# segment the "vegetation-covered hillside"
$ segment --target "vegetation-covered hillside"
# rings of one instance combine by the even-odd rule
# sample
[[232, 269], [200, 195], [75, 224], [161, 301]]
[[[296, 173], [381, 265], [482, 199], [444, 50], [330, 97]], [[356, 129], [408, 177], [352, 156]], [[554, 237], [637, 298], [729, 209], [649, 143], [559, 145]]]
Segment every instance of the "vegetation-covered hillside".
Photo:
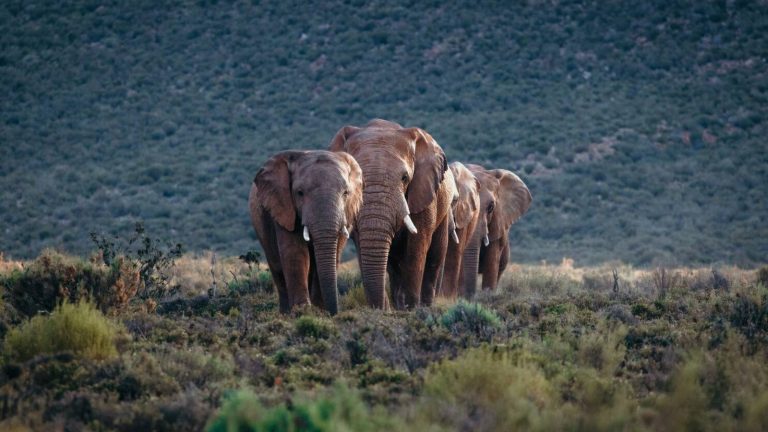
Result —
[[0, 248], [14, 257], [32, 257], [49, 244], [82, 254], [92, 248], [89, 231], [126, 234], [139, 219], [152, 231], [195, 250], [210, 249], [235, 255], [256, 246], [247, 218], [247, 195], [251, 179], [268, 154], [287, 148], [324, 148], [339, 127], [379, 117], [426, 128], [441, 143], [449, 158], [513, 169], [528, 183], [535, 199], [531, 210], [513, 230], [513, 261], [559, 260], [565, 255], [581, 263], [618, 259], [635, 264], [724, 262], [752, 265], [768, 257], [768, 114], [768, 5], [763, 1], [617, 1], [441, 2], [329, 1], [314, 5], [284, 1], [130, 1], [3, 1], [0, 7]]

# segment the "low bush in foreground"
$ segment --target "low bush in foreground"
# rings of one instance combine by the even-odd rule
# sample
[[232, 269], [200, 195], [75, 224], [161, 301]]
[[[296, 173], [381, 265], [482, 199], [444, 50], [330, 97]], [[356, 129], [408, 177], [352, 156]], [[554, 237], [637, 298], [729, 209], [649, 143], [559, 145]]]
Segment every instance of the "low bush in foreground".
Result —
[[472, 329], [476, 330], [499, 327], [501, 321], [498, 315], [493, 311], [486, 308], [478, 303], [469, 303], [463, 300], [459, 300], [457, 304], [451, 307], [441, 316], [440, 321], [442, 325], [449, 329], [453, 328], [459, 323], [468, 329]]
[[207, 428], [207, 432], [259, 432], [263, 431], [278, 432], [307, 431], [327, 432], [336, 431], [367, 431], [392, 430], [396, 425], [396, 421], [383, 412], [371, 412], [357, 393], [342, 385], [336, 385], [329, 394], [312, 400], [307, 399], [281, 404], [271, 408], [264, 407], [255, 394], [248, 390], [240, 390], [229, 395], [217, 415], [212, 419]]
[[12, 329], [6, 336], [4, 344], [4, 355], [14, 361], [25, 361], [37, 355], [44, 354], [52, 354], [67, 351], [86, 358], [97, 359], [107, 359], [117, 355], [115, 341], [120, 330], [118, 326], [112, 322], [91, 304], [83, 301], [75, 304], [65, 302], [59, 306], [49, 315], [37, 315], [17, 328]]

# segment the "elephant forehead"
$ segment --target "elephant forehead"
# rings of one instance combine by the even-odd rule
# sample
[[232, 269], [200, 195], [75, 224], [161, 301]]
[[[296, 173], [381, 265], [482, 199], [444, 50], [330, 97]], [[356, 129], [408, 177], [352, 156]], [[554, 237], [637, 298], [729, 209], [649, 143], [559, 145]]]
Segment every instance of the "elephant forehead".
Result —
[[326, 159], [321, 159], [314, 161], [307, 161], [300, 164], [293, 172], [293, 183], [306, 183], [312, 185], [319, 186], [323, 185], [330, 186], [337, 186], [341, 187], [345, 185], [348, 174], [347, 167], [336, 160]]
[[478, 180], [480, 184], [481, 188], [481, 193], [483, 189], [493, 194], [497, 194], [500, 184], [499, 180], [491, 174], [484, 171], [480, 172], [473, 171], [473, 173]]
[[412, 173], [414, 162], [414, 151], [408, 151], [408, 144], [403, 145], [392, 140], [372, 140], [362, 143], [356, 147], [352, 147], [351, 153], [360, 166], [365, 176], [372, 167], [381, 167], [393, 171], [398, 171], [398, 176], [400, 168], [405, 167], [409, 173]]

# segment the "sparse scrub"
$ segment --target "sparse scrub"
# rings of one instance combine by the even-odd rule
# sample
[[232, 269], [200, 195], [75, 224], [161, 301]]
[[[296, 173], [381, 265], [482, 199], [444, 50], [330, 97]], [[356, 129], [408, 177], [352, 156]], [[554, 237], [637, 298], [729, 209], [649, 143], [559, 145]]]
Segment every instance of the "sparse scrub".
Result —
[[347, 290], [345, 294], [341, 296], [341, 302], [342, 310], [357, 309], [367, 307], [368, 303], [365, 294], [364, 288], [362, 283], [358, 283]]
[[8, 274], [0, 275], [0, 284], [4, 285], [16, 309], [30, 317], [41, 311], [51, 311], [59, 303], [63, 301], [77, 302], [82, 299], [92, 299], [103, 311], [125, 308], [141, 287], [138, 264], [122, 256], [115, 257], [108, 265], [89, 262], [51, 250], [46, 250], [35, 260], [30, 263], [22, 270], [15, 270]]
[[[224, 424], [215, 402], [236, 388], [251, 388], [259, 407], [241, 409], [259, 427], [277, 424], [292, 428], [319, 425], [320, 430], [344, 428], [350, 422], [319, 414], [326, 407], [337, 406], [334, 383], [343, 380], [360, 389], [354, 398], [364, 407], [361, 421], [404, 428], [403, 423], [419, 430], [466, 429], [593, 430], [671, 430], [689, 425], [722, 430], [763, 430], [768, 380], [765, 314], [766, 288], [755, 282], [755, 272], [726, 267], [716, 269], [727, 281], [729, 290], [716, 288], [712, 269], [669, 268], [681, 278], [661, 299], [653, 282], [654, 271], [612, 264], [597, 268], [579, 268], [566, 263], [557, 266], [513, 266], [505, 277], [533, 281], [519, 291], [480, 292], [471, 303], [441, 303], [404, 312], [386, 312], [364, 308], [364, 293], [358, 284], [341, 299], [358, 299], [333, 319], [309, 306], [296, 311], [293, 318], [277, 313], [275, 293], [222, 291], [215, 297], [179, 298], [178, 308], [164, 301], [153, 314], [141, 303], [114, 312], [131, 335], [114, 340], [122, 354], [98, 362], [72, 351], [37, 355], [25, 361], [6, 354], [0, 369], [0, 394], [7, 395], [9, 415], [25, 419], [37, 430], [58, 422], [73, 431], [98, 423], [103, 430], [158, 429], [200, 429], [205, 422]], [[188, 258], [186, 274], [210, 274], [210, 257]], [[216, 264], [240, 275], [249, 272], [247, 263], [223, 256]], [[3, 323], [15, 333], [25, 328], [9, 314]], [[617, 295], [610, 285], [615, 267], [622, 285]], [[686, 372], [688, 363], [696, 365], [692, 373]], [[238, 423], [237, 414], [223, 416]]]
[[115, 343], [121, 328], [113, 323], [100, 312], [92, 304], [82, 301], [75, 304], [66, 302], [56, 307], [49, 316], [43, 315], [36, 316], [24, 323], [20, 327], [12, 329], [6, 336], [4, 343], [4, 350], [5, 356], [12, 360], [25, 361], [39, 354], [52, 354], [68, 351], [83, 357], [95, 359], [106, 359], [118, 355]]
[[477, 303], [469, 303], [461, 299], [457, 304], [449, 308], [440, 318], [440, 323], [447, 328], [455, 330], [464, 329], [474, 331], [482, 331], [495, 328], [501, 324], [501, 320], [496, 313], [488, 309]]
[[159, 239], [154, 239], [147, 234], [143, 223], [137, 222], [134, 227], [134, 233], [126, 239], [122, 239], [118, 236], [111, 237], [101, 236], [92, 232], [90, 235], [93, 242], [99, 251], [100, 260], [109, 267], [121, 257], [128, 257], [129, 260], [137, 265], [141, 284], [138, 291], [138, 296], [143, 299], [159, 299], [173, 292], [176, 288], [169, 283], [171, 278], [170, 270], [174, 265], [174, 261], [182, 255], [182, 247], [180, 243], [172, 244], [166, 241], [163, 245]]
[[296, 319], [295, 325], [297, 334], [303, 337], [307, 337], [317, 339], [327, 339], [334, 331], [333, 322], [327, 319], [309, 315], [305, 315]]

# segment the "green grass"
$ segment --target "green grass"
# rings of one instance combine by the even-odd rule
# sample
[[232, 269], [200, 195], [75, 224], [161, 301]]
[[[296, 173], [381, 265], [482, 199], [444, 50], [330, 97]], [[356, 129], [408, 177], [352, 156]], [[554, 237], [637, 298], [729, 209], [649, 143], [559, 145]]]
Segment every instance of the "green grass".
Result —
[[7, 333], [4, 343], [4, 356], [13, 361], [26, 361], [38, 355], [70, 352], [81, 357], [100, 360], [112, 358], [117, 355], [115, 342], [121, 327], [112, 322], [91, 304], [81, 300], [78, 304], [64, 303], [56, 307], [50, 315], [38, 315]]

